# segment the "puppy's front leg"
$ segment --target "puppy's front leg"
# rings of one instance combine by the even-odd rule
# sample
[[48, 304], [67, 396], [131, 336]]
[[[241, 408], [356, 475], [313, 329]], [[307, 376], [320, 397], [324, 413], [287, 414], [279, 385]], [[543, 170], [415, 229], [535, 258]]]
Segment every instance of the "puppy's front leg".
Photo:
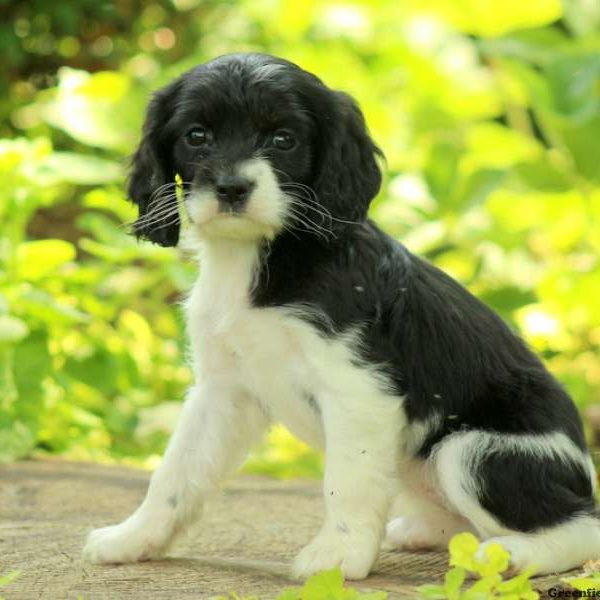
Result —
[[117, 525], [94, 530], [89, 535], [83, 556], [94, 563], [118, 563], [138, 561], [158, 557], [166, 551], [177, 534], [200, 515], [205, 498], [217, 489], [223, 479], [241, 465], [252, 443], [258, 440], [266, 428], [268, 419], [255, 400], [239, 390], [232, 389], [225, 384], [208, 383], [189, 390], [177, 428], [171, 439], [162, 462], [152, 477], [147, 494], [142, 504], [128, 519]]
[[384, 398], [369, 399], [348, 397], [344, 399], [336, 398], [325, 399], [321, 406], [326, 440], [326, 461], [323, 493], [326, 511], [325, 522], [320, 532], [300, 553], [295, 561], [294, 572], [297, 577], [305, 578], [318, 571], [339, 567], [347, 579], [361, 579], [367, 576], [378, 555], [390, 504], [397, 486], [399, 437], [402, 421], [400, 402], [396, 399]]

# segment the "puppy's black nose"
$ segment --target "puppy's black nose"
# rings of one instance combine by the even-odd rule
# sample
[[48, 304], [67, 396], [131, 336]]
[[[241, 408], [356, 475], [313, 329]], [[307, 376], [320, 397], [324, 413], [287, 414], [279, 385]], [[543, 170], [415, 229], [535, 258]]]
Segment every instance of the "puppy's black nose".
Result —
[[218, 177], [215, 186], [215, 191], [219, 202], [234, 207], [238, 207], [246, 202], [254, 186], [253, 182], [247, 179], [237, 176], [227, 175]]

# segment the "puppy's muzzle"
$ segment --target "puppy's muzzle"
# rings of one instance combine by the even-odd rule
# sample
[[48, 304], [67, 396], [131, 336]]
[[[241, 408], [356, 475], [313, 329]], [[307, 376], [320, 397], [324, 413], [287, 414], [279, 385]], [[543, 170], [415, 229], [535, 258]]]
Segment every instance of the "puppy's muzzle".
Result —
[[219, 212], [244, 212], [249, 198], [252, 191], [255, 186], [254, 182], [244, 177], [233, 175], [225, 175], [218, 177], [215, 183], [215, 193], [218, 200]]

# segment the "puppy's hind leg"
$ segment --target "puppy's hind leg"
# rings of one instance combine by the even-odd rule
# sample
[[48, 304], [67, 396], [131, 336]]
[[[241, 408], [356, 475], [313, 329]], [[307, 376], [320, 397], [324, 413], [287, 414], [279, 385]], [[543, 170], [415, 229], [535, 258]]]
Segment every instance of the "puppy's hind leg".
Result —
[[137, 510], [127, 519], [120, 524], [95, 530], [89, 535], [83, 555], [94, 563], [119, 563], [145, 560], [161, 556], [180, 532], [201, 514], [204, 500], [217, 489], [223, 479], [241, 465], [252, 443], [258, 440], [266, 428], [268, 420], [256, 401], [239, 390], [232, 389], [225, 384], [206, 384], [189, 390], [178, 426], [171, 439], [162, 462], [152, 477], [146, 497]]
[[489, 538], [481, 547], [479, 552], [483, 554], [485, 546], [494, 543], [502, 545], [511, 555], [511, 565], [515, 571], [530, 569], [539, 574], [563, 572], [579, 567], [589, 560], [594, 559], [600, 559], [600, 522], [596, 517], [588, 516], [578, 516], [562, 524], [531, 534], [514, 533]]
[[449, 435], [434, 451], [433, 458], [441, 488], [450, 506], [470, 521], [486, 544], [499, 543], [510, 553], [512, 570], [519, 571], [529, 569], [538, 574], [561, 572], [580, 566], [587, 560], [600, 557], [600, 523], [596, 514], [594, 495], [594, 475], [588, 455], [578, 447], [564, 433], [532, 434], [501, 434], [479, 431]]
[[413, 458], [403, 460], [400, 467], [401, 489], [395, 500], [391, 514], [398, 516], [389, 521], [386, 530], [386, 539], [383, 548], [412, 551], [431, 550], [444, 550], [452, 536], [458, 533], [473, 530], [469, 521], [459, 514], [452, 512], [445, 506], [435, 479], [435, 472], [430, 461]]
[[384, 549], [396, 549], [410, 551], [435, 550], [444, 550], [452, 537], [456, 534], [467, 531], [473, 531], [473, 527], [468, 520], [460, 515], [451, 512], [441, 507], [428, 502], [427, 499], [421, 498], [423, 505], [419, 510], [404, 514], [389, 521], [386, 528], [386, 537]]

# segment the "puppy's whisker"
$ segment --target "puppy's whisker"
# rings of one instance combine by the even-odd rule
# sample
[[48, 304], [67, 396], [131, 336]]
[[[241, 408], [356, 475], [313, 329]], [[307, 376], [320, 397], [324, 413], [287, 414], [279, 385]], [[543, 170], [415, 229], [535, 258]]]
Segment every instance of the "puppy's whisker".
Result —
[[[288, 179], [291, 179], [290, 175], [283, 171], [271, 165], [271, 168], [274, 172], [279, 173], [284, 177]], [[293, 182], [289, 181], [291, 182], [286, 182], [280, 183], [280, 186], [287, 185], [288, 185]]]
[[164, 192], [172, 189], [177, 185], [173, 182], [169, 182], [160, 186], [153, 191], [149, 198], [149, 206], [156, 201], [157, 197], [160, 200]]
[[181, 182], [173, 181], [168, 182], [160, 185], [153, 191], [153, 195], [156, 194], [160, 193], [164, 190], [171, 187], [176, 187], [180, 186], [191, 185], [192, 181], [186, 181], [182, 180]]
[[314, 205], [308, 206], [313, 210], [320, 212], [325, 211], [328, 218], [334, 221], [347, 224], [362, 225], [363, 223], [359, 221], [353, 221], [339, 218], [332, 215], [328, 209], [318, 202], [311, 198], [307, 197], [303, 197], [303, 199], [309, 201]]
[[[331, 214], [327, 211], [322, 211], [315, 208], [311, 206], [307, 205], [303, 202], [304, 198], [296, 195], [292, 193], [288, 193], [288, 197], [292, 198], [292, 205], [306, 218], [311, 220], [308, 214], [302, 211], [309, 209], [315, 211], [321, 218], [321, 226], [327, 230], [331, 230], [330, 223], [331, 225]], [[297, 202], [298, 199], [301, 202]]]
[[[329, 238], [328, 236], [335, 238], [335, 234], [331, 231], [319, 225], [304, 215], [290, 207], [289, 215], [291, 220], [295, 222], [293, 227], [300, 230], [312, 233], [327, 241]], [[301, 223], [306, 229], [301, 228], [295, 223]]]
[[151, 228], [155, 225], [162, 224], [170, 219], [175, 216], [179, 217], [179, 212], [172, 212], [157, 218], [135, 223], [136, 226], [141, 226]]
[[169, 204], [169, 205], [155, 210], [150, 212], [135, 220], [136, 223], [143, 223], [148, 222], [167, 217], [172, 213], [178, 212], [179, 208], [177, 205]]
[[[306, 195], [299, 196], [294, 194], [298, 198], [309, 203], [306, 207], [325, 215], [329, 219], [333, 221], [345, 224], [362, 225], [363, 223], [359, 221], [354, 221], [343, 219], [333, 216], [327, 208], [323, 204], [319, 202], [316, 192], [311, 187], [304, 184], [293, 182], [285, 182], [280, 184], [280, 187], [285, 190], [288, 188], [293, 188], [306, 192]], [[287, 192], [291, 195], [292, 195], [292, 192]]]
[[312, 197], [316, 199], [318, 198], [316, 191], [311, 187], [305, 184], [297, 182], [289, 181], [291, 182], [284, 182], [280, 185], [287, 187], [294, 187], [302, 189], [308, 192], [311, 196]]
[[317, 195], [314, 189], [309, 186], [308, 185], [297, 182], [284, 182], [280, 185], [287, 187], [294, 187], [302, 189], [308, 192], [309, 192], [310, 195], [316, 199]]
[[[292, 206], [298, 213], [303, 215], [306, 218], [311, 218], [309, 213], [307, 211], [308, 207], [301, 202], [297, 202], [296, 200], [292, 200]], [[320, 221], [320, 225], [325, 228], [330, 229], [330, 220], [328, 223], [328, 218], [326, 213], [317, 212]]]
[[321, 233], [315, 230], [309, 226], [303, 227], [300, 226], [296, 223], [294, 223], [289, 226], [282, 228], [292, 234], [297, 239], [301, 239], [292, 232], [297, 231], [301, 231], [306, 233], [313, 234], [326, 240], [328, 239]]
[[167, 196], [160, 197], [161, 202], [148, 207], [147, 214], [154, 213], [158, 211], [164, 210], [166, 208], [172, 208], [173, 206], [177, 206], [176, 197], [176, 193], [172, 193]]
[[152, 232], [168, 227], [175, 224], [180, 224], [180, 219], [178, 213], [174, 218], [169, 221], [162, 223], [157, 227], [153, 227], [149, 230]]
[[127, 228], [134, 226], [141, 227], [139, 226], [147, 227], [152, 225], [160, 221], [167, 219], [176, 214], [178, 215], [179, 211], [177, 206], [173, 207], [171, 206], [158, 213], [147, 214], [142, 217], [130, 222], [123, 224], [122, 227]]
[[[148, 209], [157, 204], [161, 203], [167, 197], [177, 197], [177, 190], [180, 186], [175, 183], [167, 183], [169, 184], [164, 184], [158, 188], [151, 194], [148, 205]], [[184, 193], [189, 190], [191, 183], [186, 182], [182, 183], [181, 187]], [[169, 194], [163, 194], [170, 189], [172, 190]], [[171, 189], [175, 187], [174, 191]]]
[[302, 221], [305, 225], [310, 225], [316, 231], [318, 231], [326, 235], [330, 235], [333, 237], [335, 237], [332, 230], [325, 227], [317, 223], [311, 219], [305, 214], [292, 210], [291, 212], [297, 219]]
[[299, 240], [299, 237], [294, 233], [294, 229], [284, 224], [281, 229], [291, 234], [295, 239]]
[[161, 197], [160, 201], [156, 201], [152, 204], [147, 207], [145, 214], [152, 214], [165, 209], [171, 208], [177, 205], [176, 197], [174, 193], [173, 193], [168, 196]]
[[302, 201], [296, 205], [305, 209], [311, 210], [320, 215], [325, 220], [331, 221], [332, 219], [331, 213], [328, 210], [315, 207], [309, 204], [305, 204], [304, 201], [306, 198], [292, 194], [289, 194], [300, 201]]
[[[363, 223], [359, 221], [354, 221], [342, 219], [335, 217], [323, 206], [319, 204], [318, 207], [309, 205], [306, 207], [322, 214], [326, 214], [327, 218], [332, 220], [332, 221], [346, 224], [357, 225], [362, 225]], [[323, 213], [322, 210], [326, 210], [326, 213]]]

